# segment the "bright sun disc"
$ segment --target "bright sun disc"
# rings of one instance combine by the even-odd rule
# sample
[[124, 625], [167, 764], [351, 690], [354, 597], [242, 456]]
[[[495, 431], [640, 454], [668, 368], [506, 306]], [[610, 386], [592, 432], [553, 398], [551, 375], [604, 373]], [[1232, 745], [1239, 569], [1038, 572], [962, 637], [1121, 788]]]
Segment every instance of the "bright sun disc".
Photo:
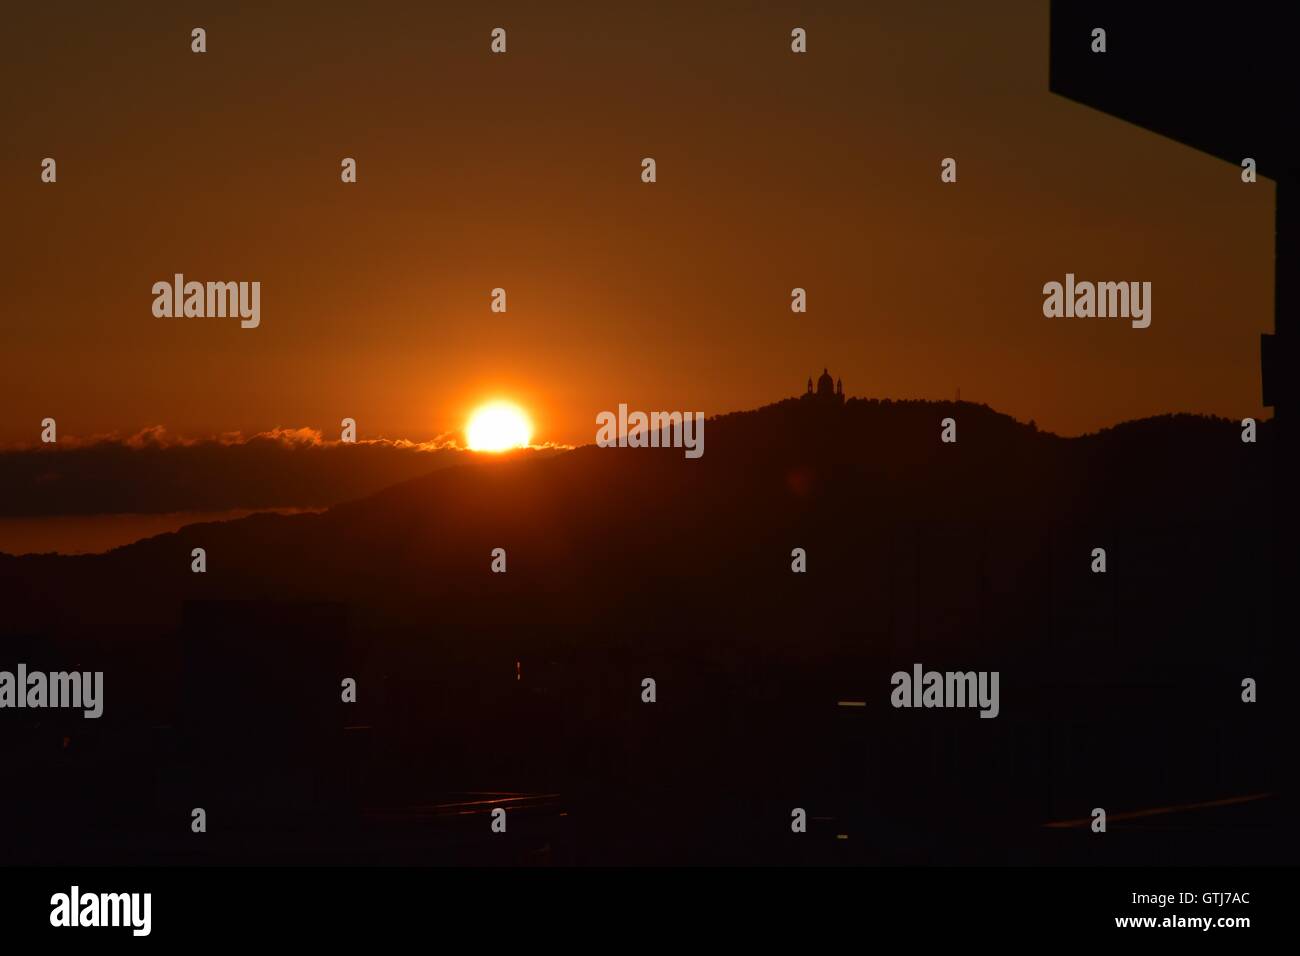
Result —
[[465, 431], [470, 450], [495, 452], [528, 445], [531, 438], [532, 426], [528, 416], [516, 405], [506, 402], [494, 402], [478, 408], [472, 415]]

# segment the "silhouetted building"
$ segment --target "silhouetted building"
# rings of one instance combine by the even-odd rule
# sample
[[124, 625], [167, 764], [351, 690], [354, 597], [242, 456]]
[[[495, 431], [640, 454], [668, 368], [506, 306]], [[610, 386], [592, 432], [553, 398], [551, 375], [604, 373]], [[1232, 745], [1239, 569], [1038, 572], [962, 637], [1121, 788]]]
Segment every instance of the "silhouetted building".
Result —
[[810, 400], [832, 404], [843, 404], [844, 400], [842, 379], [837, 381], [830, 376], [828, 370], [824, 367], [822, 375], [818, 378], [815, 392], [812, 378], [808, 378], [807, 393], [803, 396], [804, 400]]

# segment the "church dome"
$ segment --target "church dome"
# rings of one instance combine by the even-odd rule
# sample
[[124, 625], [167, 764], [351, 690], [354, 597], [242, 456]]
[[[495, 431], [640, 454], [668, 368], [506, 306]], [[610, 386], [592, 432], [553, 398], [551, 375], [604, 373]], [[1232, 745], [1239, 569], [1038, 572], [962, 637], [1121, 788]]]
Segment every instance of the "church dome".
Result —
[[817, 395], [831, 396], [835, 394], [835, 384], [833, 378], [829, 375], [828, 370], [824, 368], [822, 375], [818, 378], [817, 389]]

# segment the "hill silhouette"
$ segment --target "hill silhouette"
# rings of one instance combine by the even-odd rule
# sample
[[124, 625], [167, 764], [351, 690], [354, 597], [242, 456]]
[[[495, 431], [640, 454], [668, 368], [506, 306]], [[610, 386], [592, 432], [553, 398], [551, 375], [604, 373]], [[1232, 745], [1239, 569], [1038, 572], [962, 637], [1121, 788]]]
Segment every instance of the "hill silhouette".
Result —
[[[707, 420], [703, 458], [687, 460], [680, 449], [595, 448], [447, 467], [315, 515], [267, 515], [189, 527], [98, 556], [0, 558], [9, 645], [32, 657], [106, 671], [106, 717], [19, 735], [29, 759], [61, 783], [24, 790], [25, 811], [76, 816], [62, 854], [81, 860], [104, 827], [136, 828], [136, 851], [159, 859], [199, 852], [201, 859], [518, 860], [523, 846], [543, 859], [584, 862], [1005, 861], [1266, 861], [1277, 852], [1267, 800], [1216, 812], [1195, 847], [1143, 824], [1098, 845], [1085, 828], [1043, 828], [1045, 822], [1271, 792], [1278, 760], [1259, 731], [1274, 705], [1241, 703], [1240, 680], [1265, 672], [1270, 655], [1268, 422], [1254, 445], [1241, 442], [1239, 423], [1199, 416], [1165, 415], [1066, 440], [973, 403], [849, 400], [840, 407], [792, 400]], [[973, 711], [892, 709], [890, 674], [913, 667], [1001, 672], [1001, 715], [984, 721]], [[423, 812], [449, 793], [542, 794], [511, 813], [514, 842], [493, 841], [482, 816]], [[198, 852], [188, 837], [188, 808], [203, 805], [240, 835]], [[76, 792], [78, 747], [97, 753], [99, 810], [77, 813]], [[815, 820], [803, 840], [789, 832], [791, 807]], [[338, 702], [342, 677], [358, 680], [357, 704]], [[190, 572], [191, 549], [206, 549], [207, 573]], [[939, 441], [943, 418], [957, 420], [957, 443]], [[807, 551], [807, 573], [791, 573], [792, 548]], [[155, 773], [107, 775], [136, 759]], [[1095, 547], [1107, 549], [1107, 573], [1090, 571]], [[490, 571], [494, 548], [506, 549], [507, 573]], [[656, 703], [640, 700], [645, 677], [656, 680]], [[56, 751], [51, 740], [66, 733], [79, 745]]]

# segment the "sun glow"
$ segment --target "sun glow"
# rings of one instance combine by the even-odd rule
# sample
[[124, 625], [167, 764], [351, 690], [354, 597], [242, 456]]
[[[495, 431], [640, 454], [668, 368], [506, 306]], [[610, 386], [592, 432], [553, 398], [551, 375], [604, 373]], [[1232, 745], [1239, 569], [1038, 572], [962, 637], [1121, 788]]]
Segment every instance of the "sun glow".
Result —
[[508, 402], [498, 401], [481, 406], [474, 411], [466, 427], [466, 435], [469, 449], [476, 451], [496, 452], [529, 445], [532, 433], [532, 424], [526, 413], [516, 405]]

